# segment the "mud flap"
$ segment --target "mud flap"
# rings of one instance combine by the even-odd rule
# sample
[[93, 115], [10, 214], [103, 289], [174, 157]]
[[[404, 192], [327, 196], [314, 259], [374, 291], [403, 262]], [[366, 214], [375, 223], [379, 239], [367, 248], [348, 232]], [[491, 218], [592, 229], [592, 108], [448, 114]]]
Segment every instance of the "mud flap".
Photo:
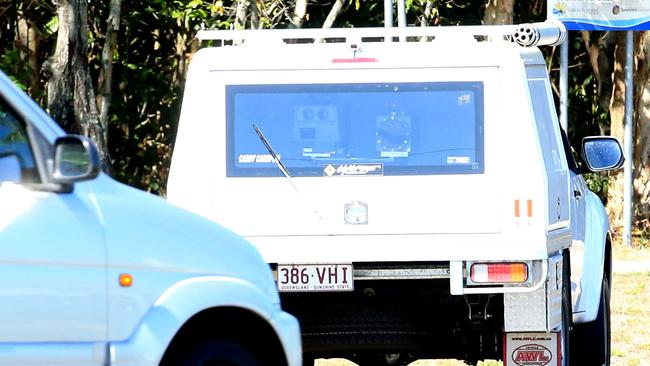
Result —
[[504, 350], [503, 361], [504, 359], [504, 366], [561, 366], [561, 337], [560, 332], [536, 332], [534, 333], [505, 333]]

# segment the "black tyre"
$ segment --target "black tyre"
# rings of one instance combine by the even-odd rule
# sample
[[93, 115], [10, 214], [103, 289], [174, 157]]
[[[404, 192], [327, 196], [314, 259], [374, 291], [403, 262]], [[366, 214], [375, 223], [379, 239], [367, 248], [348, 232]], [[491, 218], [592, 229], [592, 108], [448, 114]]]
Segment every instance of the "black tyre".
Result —
[[397, 354], [369, 353], [365, 353], [367, 354], [356, 355], [350, 358], [353, 362], [360, 366], [405, 366], [409, 364], [415, 360], [407, 355]]
[[315, 358], [305, 354], [303, 354], [303, 366], [314, 366], [315, 364]]
[[164, 363], [164, 366], [261, 366], [261, 364], [251, 352], [239, 344], [231, 341], [219, 339], [212, 339], [200, 341], [187, 345], [177, 352], [172, 359]]
[[609, 282], [606, 276], [602, 279], [602, 289], [600, 299], [600, 303], [597, 317], [594, 321], [587, 323], [575, 325], [572, 337], [575, 345], [572, 360], [575, 365], [595, 366], [610, 365], [611, 349], [610, 299], [610, 289]]
[[567, 366], [571, 364], [578, 365], [578, 364], [570, 362], [571, 358], [571, 351], [572, 353], [570, 338], [571, 340], [572, 314], [573, 314], [572, 309], [571, 286], [570, 277], [570, 260], [569, 251], [565, 250], [563, 254], [563, 267], [562, 290], [562, 327], [561, 331], [562, 351], [562, 365]]

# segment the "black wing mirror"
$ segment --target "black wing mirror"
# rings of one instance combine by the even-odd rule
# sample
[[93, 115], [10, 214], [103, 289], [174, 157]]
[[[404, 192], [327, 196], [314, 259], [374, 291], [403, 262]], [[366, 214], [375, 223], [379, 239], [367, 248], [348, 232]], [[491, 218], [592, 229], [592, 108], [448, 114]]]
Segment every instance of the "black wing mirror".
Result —
[[622, 149], [618, 140], [614, 137], [600, 136], [592, 136], [590, 137], [584, 137], [582, 144], [582, 158], [588, 169], [593, 172], [606, 171], [620, 168], [625, 160]]
[[94, 179], [98, 175], [101, 170], [99, 155], [96, 145], [89, 139], [83, 136], [73, 135], [69, 135], [57, 139], [55, 143], [54, 154], [53, 182], [61, 184], [71, 184], [82, 181]]

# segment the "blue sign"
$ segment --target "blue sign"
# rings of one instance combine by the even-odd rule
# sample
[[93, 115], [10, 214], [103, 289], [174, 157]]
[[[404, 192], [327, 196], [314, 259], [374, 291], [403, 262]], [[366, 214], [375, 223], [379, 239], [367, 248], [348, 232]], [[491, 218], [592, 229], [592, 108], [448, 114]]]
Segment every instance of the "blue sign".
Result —
[[564, 23], [568, 30], [650, 30], [650, 0], [548, 0], [547, 5], [547, 19], [556, 19]]

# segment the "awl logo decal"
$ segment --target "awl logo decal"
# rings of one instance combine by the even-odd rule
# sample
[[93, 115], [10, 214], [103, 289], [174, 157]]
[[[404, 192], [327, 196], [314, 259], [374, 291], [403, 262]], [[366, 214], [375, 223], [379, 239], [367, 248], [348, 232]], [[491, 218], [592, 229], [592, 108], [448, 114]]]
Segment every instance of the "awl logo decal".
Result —
[[514, 350], [512, 354], [512, 359], [515, 363], [520, 366], [544, 366], [550, 363], [552, 359], [552, 354], [549, 349], [543, 346], [535, 344], [529, 344], [521, 346]]

